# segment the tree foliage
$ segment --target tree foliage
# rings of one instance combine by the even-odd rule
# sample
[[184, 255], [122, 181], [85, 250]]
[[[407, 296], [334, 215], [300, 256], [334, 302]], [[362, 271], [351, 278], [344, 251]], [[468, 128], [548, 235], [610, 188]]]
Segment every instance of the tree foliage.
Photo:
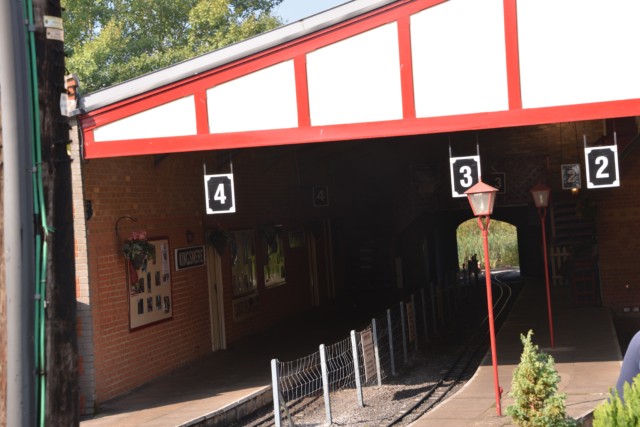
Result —
[[624, 400], [621, 399], [616, 389], [613, 389], [611, 398], [598, 405], [594, 412], [593, 427], [630, 427], [640, 425], [640, 375], [634, 378], [631, 385], [627, 382], [624, 383]]
[[[491, 219], [489, 231], [489, 246], [491, 265], [492, 268], [499, 267], [513, 267], [519, 265], [519, 257], [517, 239], [517, 231], [516, 227], [508, 223]], [[484, 269], [484, 261], [483, 256], [484, 252], [481, 231], [478, 226], [477, 218], [473, 218], [459, 225], [457, 232], [458, 256], [460, 264], [465, 263], [476, 253]]]
[[283, 22], [271, 12], [283, 0], [62, 0], [65, 23], [65, 42], [68, 70], [79, 75], [84, 91], [93, 91], [115, 84], [251, 37], [280, 26]]
[[558, 392], [558, 385], [560, 381], [560, 377], [555, 369], [553, 357], [539, 351], [538, 346], [532, 343], [533, 332], [529, 330], [525, 338], [521, 333], [520, 338], [524, 348], [519, 365], [514, 371], [512, 379], [512, 388], [510, 394], [515, 403], [507, 408], [507, 412], [512, 418], [516, 425], [524, 427], [546, 427], [550, 426], [561, 427], [576, 426], [576, 421], [566, 416], [565, 400], [567, 395]]

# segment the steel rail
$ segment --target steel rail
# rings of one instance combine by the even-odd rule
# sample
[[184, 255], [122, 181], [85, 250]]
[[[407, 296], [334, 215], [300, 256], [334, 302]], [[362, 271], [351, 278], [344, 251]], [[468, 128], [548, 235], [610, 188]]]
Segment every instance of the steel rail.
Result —
[[[480, 350], [488, 348], [488, 330], [485, 325], [488, 321], [488, 315], [486, 315], [474, 333], [468, 338], [467, 343], [441, 378], [433, 387], [423, 393], [421, 397], [417, 398], [416, 402], [395, 418], [386, 426], [390, 427], [414, 421], [432, 409], [444, 399], [454, 387], [460, 383], [470, 368], [478, 365], [484, 356], [479, 356]], [[512, 288], [507, 284], [500, 280], [498, 276], [504, 273], [496, 273], [492, 278], [492, 284], [498, 288], [499, 294], [494, 303], [494, 310], [496, 319], [504, 312], [512, 296]]]

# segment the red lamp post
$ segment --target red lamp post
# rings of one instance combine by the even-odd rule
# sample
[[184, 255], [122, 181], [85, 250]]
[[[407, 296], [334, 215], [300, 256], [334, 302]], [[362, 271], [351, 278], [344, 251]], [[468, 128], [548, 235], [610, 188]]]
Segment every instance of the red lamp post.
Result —
[[495, 202], [496, 196], [498, 190], [480, 181], [465, 192], [467, 196], [474, 214], [478, 219], [479, 226], [482, 231], [485, 266], [485, 277], [488, 309], [488, 313], [493, 370], [494, 380], [494, 389], [497, 415], [501, 417], [501, 396], [502, 390], [499, 385], [497, 356], [493, 310], [493, 303], [491, 281], [488, 236], [488, 232], [491, 216]]
[[549, 280], [548, 265], [547, 251], [546, 236], [545, 221], [547, 209], [549, 202], [550, 193], [551, 189], [543, 184], [536, 184], [530, 191], [535, 205], [538, 210], [538, 214], [541, 222], [542, 240], [544, 263], [545, 280], [546, 284], [547, 302], [548, 316], [550, 335], [550, 342], [551, 348], [554, 348], [554, 338], [552, 312]]

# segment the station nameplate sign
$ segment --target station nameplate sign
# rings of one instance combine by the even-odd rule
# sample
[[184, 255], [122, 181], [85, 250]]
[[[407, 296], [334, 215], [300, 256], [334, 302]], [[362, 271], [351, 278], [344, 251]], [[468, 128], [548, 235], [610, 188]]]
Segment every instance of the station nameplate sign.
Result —
[[205, 265], [205, 250], [204, 246], [193, 246], [195, 247], [190, 247], [175, 249], [175, 267], [176, 271], [182, 270], [186, 269]]

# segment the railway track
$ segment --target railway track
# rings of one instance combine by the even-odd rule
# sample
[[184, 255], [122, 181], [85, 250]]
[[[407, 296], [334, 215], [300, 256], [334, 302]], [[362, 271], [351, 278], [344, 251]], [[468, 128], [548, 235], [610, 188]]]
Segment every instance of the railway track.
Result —
[[[407, 425], [416, 420], [436, 406], [450, 394], [452, 390], [472, 376], [484, 357], [489, 346], [488, 319], [488, 314], [468, 340], [462, 351], [437, 382], [431, 388], [415, 398], [415, 403], [397, 416], [386, 426], [402, 426]], [[500, 272], [492, 278], [494, 297], [494, 317], [496, 321], [500, 318], [511, 299], [512, 293], [511, 287], [500, 279]]]
[[[392, 416], [388, 416], [383, 420], [373, 421], [365, 425], [394, 426], [406, 426], [431, 410], [445, 399], [451, 395], [453, 391], [470, 379], [482, 361], [489, 347], [489, 337], [488, 316], [484, 313], [482, 318], [478, 320], [477, 327], [468, 335], [464, 344], [459, 346], [462, 350], [454, 357], [452, 361], [444, 370], [440, 371], [439, 380], [433, 382], [420, 393], [412, 398], [414, 402], [400, 412]], [[505, 317], [505, 311], [512, 298], [512, 288], [500, 278], [506, 273], [497, 273], [492, 276], [494, 308], [494, 317], [497, 324]], [[294, 419], [295, 415], [315, 410], [323, 412], [324, 398], [320, 395], [298, 399], [287, 403], [287, 413], [282, 420], [282, 426], [295, 426], [290, 420]], [[261, 409], [255, 413], [251, 420], [246, 419], [242, 422], [234, 425], [252, 427], [269, 427], [274, 426], [273, 407]]]

